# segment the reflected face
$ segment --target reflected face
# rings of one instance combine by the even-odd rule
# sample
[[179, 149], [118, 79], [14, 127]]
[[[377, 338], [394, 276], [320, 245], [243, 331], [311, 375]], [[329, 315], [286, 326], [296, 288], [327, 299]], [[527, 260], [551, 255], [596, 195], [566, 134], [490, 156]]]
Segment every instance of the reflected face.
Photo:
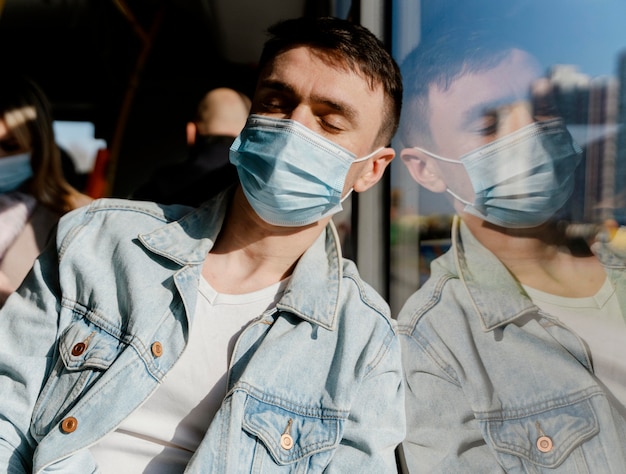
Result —
[[529, 96], [540, 74], [537, 63], [526, 53], [514, 49], [509, 56], [493, 69], [465, 75], [453, 82], [448, 90], [443, 90], [434, 85], [430, 87], [429, 102], [431, 108], [430, 129], [438, 154], [455, 159], [472, 150], [511, 133], [535, 121], [548, 118], [547, 115], [553, 116], [554, 111], [535, 110], [535, 101]]
[[8, 128], [4, 120], [0, 119], [0, 159], [12, 156], [23, 153], [28, 151], [27, 149], [23, 148]]
[[[255, 93], [251, 113], [279, 118], [295, 120], [308, 128], [350, 151], [358, 157], [366, 156], [375, 149], [375, 140], [381, 127], [384, 105], [384, 94], [381, 84], [372, 89], [365, 79], [348, 68], [344, 69], [330, 64], [308, 48], [298, 47], [279, 54], [261, 73]], [[356, 163], [350, 168], [344, 188], [344, 192], [351, 187], [364, 163]]]
[[[430, 86], [429, 95], [430, 118], [429, 125], [433, 146], [429, 151], [446, 158], [456, 160], [471, 151], [505, 136], [534, 122], [552, 118], [557, 114], [550, 93], [550, 85], [547, 79], [539, 79], [540, 73], [539, 65], [530, 55], [520, 50], [515, 49], [492, 69], [465, 74], [458, 78], [445, 90], [434, 84]], [[469, 201], [473, 201], [474, 195], [473, 189], [463, 166], [432, 159], [431, 166], [435, 167], [448, 187]], [[402, 153], [416, 153], [408, 149]]]

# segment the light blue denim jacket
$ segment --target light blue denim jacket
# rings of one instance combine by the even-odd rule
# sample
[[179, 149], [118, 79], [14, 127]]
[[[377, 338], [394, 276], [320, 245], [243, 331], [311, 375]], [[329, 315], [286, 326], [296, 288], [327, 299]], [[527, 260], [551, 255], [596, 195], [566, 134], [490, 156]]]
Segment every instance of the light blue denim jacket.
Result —
[[[98, 472], [88, 448], [115, 428], [157, 388], [185, 348], [197, 298], [197, 290], [203, 261], [221, 227], [229, 194], [223, 193], [197, 210], [122, 200], [100, 200], [61, 219], [55, 245], [41, 255], [19, 293], [11, 296], [0, 314], [0, 472], [81, 473]], [[405, 434], [404, 398], [399, 340], [385, 302], [359, 276], [353, 262], [342, 260], [335, 231], [331, 224], [301, 258], [277, 307], [254, 320], [238, 339], [229, 370], [227, 394], [206, 435], [187, 468], [189, 473], [396, 472], [394, 450]], [[293, 448], [282, 448], [280, 440], [289, 423]], [[76, 424], [68, 430], [62, 421], [74, 418]]]
[[[452, 249], [433, 262], [431, 277], [407, 302], [398, 317], [406, 379], [407, 437], [402, 447], [410, 472], [473, 473], [503, 472], [516, 473], [626, 473], [626, 424], [621, 405], [611, 402], [594, 376], [590, 358], [582, 342], [574, 333], [536, 307], [500, 261], [475, 239], [464, 224], [458, 225], [458, 219], [453, 227]], [[599, 248], [594, 248], [618, 294], [622, 312], [626, 314], [626, 261]]]

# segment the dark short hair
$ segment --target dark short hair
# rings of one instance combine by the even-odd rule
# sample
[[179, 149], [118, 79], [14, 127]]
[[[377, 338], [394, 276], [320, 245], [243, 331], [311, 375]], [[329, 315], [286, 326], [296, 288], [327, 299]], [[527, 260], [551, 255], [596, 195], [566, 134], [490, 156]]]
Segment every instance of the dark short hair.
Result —
[[368, 80], [371, 88], [381, 83], [385, 96], [385, 109], [381, 126], [377, 138], [388, 143], [396, 132], [400, 117], [402, 102], [402, 81], [399, 67], [380, 40], [369, 30], [350, 21], [332, 17], [302, 18], [285, 20], [275, 24], [268, 29], [270, 37], [265, 43], [259, 63], [259, 71], [281, 53], [300, 46], [305, 46], [323, 53], [324, 57], [332, 63], [343, 64], [353, 67]]
[[401, 121], [399, 137], [404, 146], [413, 146], [418, 144], [410, 141], [416, 137], [420, 140], [419, 145], [429, 147], [431, 136], [429, 124], [430, 112], [428, 97], [431, 86], [435, 85], [442, 90], [447, 90], [454, 81], [463, 75], [492, 69], [508, 56], [512, 49], [520, 47], [510, 39], [495, 35], [490, 29], [467, 29], [457, 28], [439, 32], [423, 39], [421, 43], [407, 55], [402, 62], [401, 69], [404, 79], [404, 98], [405, 106]]

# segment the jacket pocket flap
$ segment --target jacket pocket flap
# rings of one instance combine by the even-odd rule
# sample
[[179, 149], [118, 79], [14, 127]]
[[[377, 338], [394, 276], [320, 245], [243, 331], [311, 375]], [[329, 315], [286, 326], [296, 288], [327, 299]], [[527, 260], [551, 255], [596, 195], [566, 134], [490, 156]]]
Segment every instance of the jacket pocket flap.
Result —
[[537, 465], [549, 468], [553, 468], [559, 466], [573, 450], [599, 432], [598, 422], [589, 399], [584, 400], [517, 418], [505, 417], [501, 420], [488, 420], [486, 426], [488, 436], [496, 450], [524, 458]]
[[98, 369], [104, 369], [108, 368], [118, 355], [122, 348], [119, 340], [95, 325], [86, 320], [79, 320], [70, 325], [61, 336], [59, 346], [60, 355], [67, 370]]
[[295, 462], [312, 455], [332, 448], [339, 444], [342, 421], [332, 409], [327, 411], [322, 408], [313, 408], [301, 407], [297, 410], [293, 407], [286, 408], [275, 403], [268, 403], [249, 396], [246, 403], [243, 425], [244, 430], [258, 438], [266, 447], [277, 464], [287, 464]]

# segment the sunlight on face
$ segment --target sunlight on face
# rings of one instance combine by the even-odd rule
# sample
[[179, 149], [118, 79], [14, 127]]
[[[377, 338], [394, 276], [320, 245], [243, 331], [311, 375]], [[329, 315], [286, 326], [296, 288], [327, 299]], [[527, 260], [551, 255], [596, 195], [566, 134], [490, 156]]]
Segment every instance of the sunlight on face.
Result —
[[[6, 112], [0, 122], [0, 158], [8, 157], [28, 151], [30, 148], [27, 127], [29, 121], [35, 120], [36, 116], [36, 111], [34, 106], [26, 106]], [[21, 134], [15, 133], [20, 130], [24, 130]]]

